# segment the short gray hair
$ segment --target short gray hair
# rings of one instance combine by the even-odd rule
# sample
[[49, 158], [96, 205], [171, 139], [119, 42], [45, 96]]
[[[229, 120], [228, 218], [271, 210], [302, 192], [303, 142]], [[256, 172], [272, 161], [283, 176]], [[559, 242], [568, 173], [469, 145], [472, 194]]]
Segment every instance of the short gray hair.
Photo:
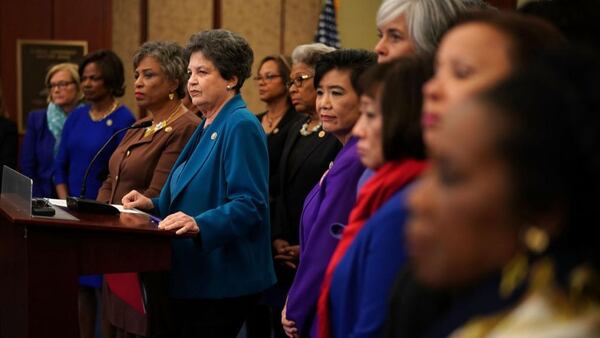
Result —
[[309, 66], [314, 69], [318, 61], [322, 55], [337, 50], [334, 48], [321, 43], [314, 43], [310, 44], [299, 45], [295, 48], [292, 53], [292, 64], [303, 63]]
[[233, 32], [222, 29], [217, 29], [199, 32], [191, 36], [185, 50], [187, 59], [195, 52], [200, 52], [214, 64], [222, 78], [229, 80], [236, 76], [238, 81], [234, 89], [239, 92], [245, 80], [251, 76], [252, 65], [254, 58], [253, 52], [248, 42], [241, 36]]
[[417, 54], [428, 55], [433, 55], [437, 47], [442, 36], [461, 14], [473, 9], [484, 9], [489, 7], [481, 0], [384, 0], [378, 11], [376, 21], [378, 27], [386, 24], [395, 19], [401, 15], [405, 16], [406, 23], [409, 37]]
[[145, 43], [134, 53], [133, 62], [134, 69], [138, 67], [139, 63], [146, 57], [149, 56], [155, 59], [159, 64], [161, 69], [166, 75], [168, 79], [178, 81], [178, 86], [176, 90], [177, 95], [181, 100], [186, 94], [185, 89], [187, 81], [186, 76], [187, 65], [183, 56], [183, 48], [175, 42], [159, 41], [150, 41]]

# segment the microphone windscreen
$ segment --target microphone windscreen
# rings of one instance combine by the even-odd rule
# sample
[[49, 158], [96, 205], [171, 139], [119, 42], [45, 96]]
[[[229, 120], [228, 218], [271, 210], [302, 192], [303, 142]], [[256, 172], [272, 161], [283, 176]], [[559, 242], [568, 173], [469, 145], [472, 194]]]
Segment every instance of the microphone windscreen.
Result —
[[145, 121], [135, 125], [131, 126], [130, 129], [134, 129], [150, 127], [152, 125], [152, 121]]

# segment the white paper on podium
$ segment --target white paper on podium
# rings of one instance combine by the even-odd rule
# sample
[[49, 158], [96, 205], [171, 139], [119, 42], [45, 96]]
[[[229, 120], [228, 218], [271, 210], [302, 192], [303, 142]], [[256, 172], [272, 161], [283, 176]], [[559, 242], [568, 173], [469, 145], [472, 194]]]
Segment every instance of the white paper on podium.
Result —
[[[121, 205], [115, 204], [111, 204], [112, 206], [116, 208], [122, 213], [130, 213], [135, 214], [148, 215], [147, 213], [137, 209], [129, 209], [125, 208]], [[67, 208], [67, 203], [65, 199], [48, 199], [49, 203], [50, 203], [56, 206]]]

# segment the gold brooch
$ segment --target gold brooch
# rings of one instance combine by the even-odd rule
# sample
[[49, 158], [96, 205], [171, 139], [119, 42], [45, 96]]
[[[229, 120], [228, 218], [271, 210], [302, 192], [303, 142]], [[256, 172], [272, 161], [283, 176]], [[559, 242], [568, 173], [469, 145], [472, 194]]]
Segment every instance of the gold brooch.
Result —
[[165, 132], [168, 133], [169, 133], [174, 129], [170, 126], [169, 126], [165, 128]]
[[325, 131], [323, 131], [323, 130], [319, 132], [318, 135], [319, 138], [323, 138], [325, 135], [326, 134]]

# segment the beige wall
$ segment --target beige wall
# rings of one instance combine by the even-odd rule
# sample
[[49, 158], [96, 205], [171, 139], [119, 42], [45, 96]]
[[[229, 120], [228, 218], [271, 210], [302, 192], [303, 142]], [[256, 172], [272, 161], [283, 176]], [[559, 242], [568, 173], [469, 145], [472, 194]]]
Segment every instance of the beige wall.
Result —
[[132, 58], [139, 44], [140, 38], [140, 17], [139, 12], [140, 4], [140, 0], [128, 0], [126, 1], [118, 0], [112, 2], [112, 18], [113, 24], [112, 35], [112, 47], [115, 53], [119, 55], [123, 62], [125, 75], [126, 87], [125, 96], [119, 100], [137, 114], [137, 106], [133, 94], [133, 73]]
[[212, 20], [213, 14], [212, 0], [148, 0], [148, 40], [166, 40], [175, 41], [184, 46], [191, 35], [194, 33], [212, 28]]
[[338, 15], [338, 28], [341, 41], [343, 48], [360, 48], [369, 50], [373, 49], [378, 40], [375, 19], [377, 11], [381, 3], [381, 0], [340, 0]]
[[[222, 0], [222, 27], [240, 33], [248, 40], [255, 53], [254, 73], [259, 62], [265, 55], [282, 53], [290, 55], [295, 46], [313, 41], [323, 0]], [[172, 40], [184, 45], [191, 34], [212, 27], [212, 0], [148, 0], [148, 40]], [[137, 108], [133, 96], [133, 80], [132, 57], [139, 45], [140, 37], [140, 0], [113, 0], [113, 49], [124, 61], [127, 90], [122, 102], [137, 112]], [[377, 40], [375, 24], [375, 14], [381, 0], [340, 0], [340, 9], [338, 15], [338, 27], [343, 47], [372, 49]], [[241, 89], [251, 111], [258, 113], [264, 109], [264, 104], [258, 99], [256, 86], [250, 78]]]

